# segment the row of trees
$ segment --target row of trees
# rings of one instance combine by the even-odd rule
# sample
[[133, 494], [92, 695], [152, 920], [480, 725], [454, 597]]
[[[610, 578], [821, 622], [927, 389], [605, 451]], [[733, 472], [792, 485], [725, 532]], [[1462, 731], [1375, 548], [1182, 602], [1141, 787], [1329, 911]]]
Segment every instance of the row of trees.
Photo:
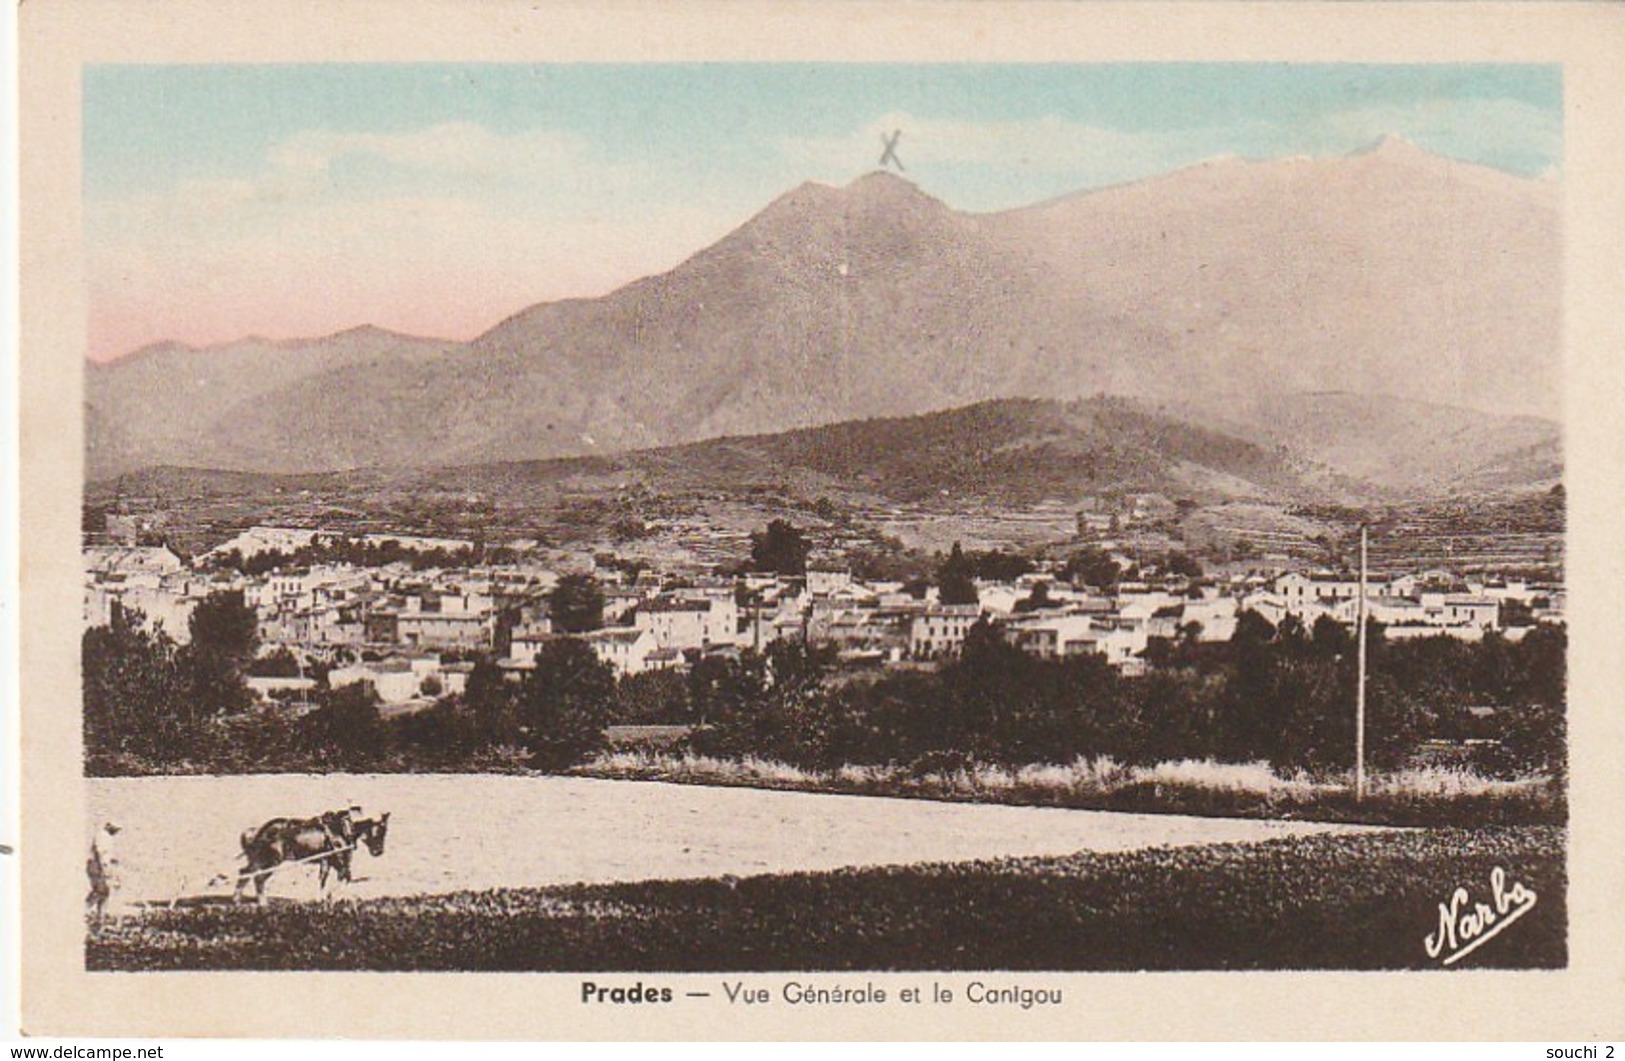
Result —
[[501, 747], [515, 750], [537, 769], [563, 769], [602, 746], [604, 725], [619, 711], [616, 675], [584, 642], [566, 638], [549, 644], [523, 682], [513, 684], [489, 658], [477, 662], [461, 697], [443, 699], [428, 711], [387, 721], [371, 688], [359, 685], [317, 691], [315, 708], [300, 718], [249, 711], [255, 700], [245, 680], [251, 670], [284, 673], [293, 657], [279, 652], [256, 662], [256, 620], [239, 593], [218, 593], [201, 602], [189, 620], [190, 642], [180, 646], [161, 630], [149, 630], [138, 614], [127, 615], [108, 626], [88, 629], [82, 638], [83, 726], [87, 772], [100, 774], [207, 766], [234, 769], [290, 768], [295, 765], [353, 769], [380, 766], [395, 752], [422, 762], [455, 763], [482, 749]]
[[[820, 769], [848, 763], [939, 762], [944, 755], [1014, 764], [1108, 755], [1131, 764], [1183, 758], [1270, 762], [1280, 768], [1341, 769], [1352, 764], [1355, 661], [1351, 633], [1328, 619], [1308, 628], [1290, 619], [1277, 628], [1249, 611], [1226, 643], [1201, 643], [1191, 636], [1160, 647], [1149, 675], [1128, 679], [1096, 656], [1042, 662], [1014, 648], [985, 620], [972, 630], [960, 658], [935, 672], [906, 672], [859, 680], [838, 675], [833, 650], [777, 641], [762, 651], [700, 660], [687, 675], [661, 671], [618, 679], [584, 642], [565, 637], [547, 644], [522, 682], [513, 682], [489, 659], [478, 660], [463, 692], [414, 714], [386, 720], [369, 688], [321, 689], [316, 708], [300, 718], [252, 712], [244, 676], [255, 652], [253, 615], [235, 595], [219, 594], [198, 606], [185, 647], [130, 620], [84, 634], [84, 720], [88, 769], [95, 773], [178, 768], [191, 762], [221, 769], [459, 767], [495, 750], [544, 770], [566, 769], [603, 746], [605, 726], [615, 723], [689, 723], [697, 750], [724, 756], [762, 756]], [[1389, 643], [1372, 624], [1367, 733], [1371, 766], [1400, 765], [1427, 739], [1481, 740], [1482, 765], [1500, 770], [1563, 770], [1565, 635], [1560, 628], [1537, 627], [1515, 644], [1493, 634], [1473, 645], [1445, 637]]]
[[[978, 603], [977, 579], [1010, 582], [1034, 570], [1031, 560], [1021, 555], [996, 550], [969, 554], [956, 541], [947, 556], [936, 565], [934, 581], [942, 604], [967, 605]], [[1141, 573], [1137, 566], [1123, 567], [1106, 551], [1091, 547], [1074, 552], [1059, 573], [1060, 578], [1074, 585], [1111, 592], [1123, 581], [1137, 579]], [[1199, 579], [1203, 573], [1200, 563], [1187, 554], [1175, 551], [1156, 558], [1153, 564], [1158, 572]], [[921, 596], [928, 583], [922, 581], [911, 587]]]
[[[946, 557], [939, 553], [924, 575], [904, 578], [910, 590], [920, 597], [932, 584], [938, 588], [940, 600], [946, 604], [976, 604], [975, 580], [1010, 582], [1034, 571], [1034, 560], [1019, 553], [1000, 550], [968, 551], [955, 541]], [[800, 530], [786, 520], [776, 519], [751, 536], [751, 556], [744, 569], [793, 576], [805, 574], [812, 544]], [[1058, 575], [1068, 582], [1110, 591], [1122, 581], [1140, 576], [1138, 566], [1123, 567], [1104, 550], [1089, 546], [1071, 555]], [[1204, 574], [1200, 563], [1188, 554], [1176, 551], [1148, 560], [1159, 572], [1196, 578]], [[895, 570], [869, 572], [882, 579], [903, 573]], [[872, 557], [864, 566], [875, 567]]]
[[441, 546], [422, 548], [404, 544], [396, 539], [372, 540], [342, 536], [316, 538], [311, 543], [290, 552], [278, 549], [262, 550], [246, 557], [236, 548], [215, 556], [217, 566], [233, 569], [250, 576], [259, 576], [290, 566], [308, 567], [320, 564], [348, 564], [359, 567], [379, 567], [403, 562], [418, 570], [466, 567], [485, 561], [496, 561], [481, 545], [451, 549]]
[[[1287, 624], [1279, 630], [1248, 612], [1231, 642], [1214, 645], [1189, 643], [1145, 677], [1126, 678], [1097, 656], [1043, 662], [1011, 646], [985, 621], [972, 630], [960, 658], [937, 672], [906, 672], [869, 681], [829, 682], [829, 654], [792, 644], [774, 644], [764, 656], [710, 661], [694, 671], [688, 707], [708, 725], [694, 738], [701, 750], [727, 755], [759, 755], [820, 769], [846, 764], [938, 761], [945, 755], [1012, 764], [1069, 761], [1078, 756], [1108, 755], [1131, 764], [1177, 759], [1264, 760], [1282, 769], [1330, 770], [1351, 767], [1355, 741], [1353, 710], [1356, 664], [1348, 631], [1331, 622], [1311, 632]], [[1562, 770], [1566, 751], [1563, 694], [1565, 639], [1561, 629], [1540, 628], [1515, 645], [1495, 636], [1475, 645], [1442, 638], [1387, 644], [1373, 627], [1367, 714], [1368, 766], [1395, 767], [1412, 757], [1424, 739], [1486, 738], [1479, 765], [1497, 771]]]

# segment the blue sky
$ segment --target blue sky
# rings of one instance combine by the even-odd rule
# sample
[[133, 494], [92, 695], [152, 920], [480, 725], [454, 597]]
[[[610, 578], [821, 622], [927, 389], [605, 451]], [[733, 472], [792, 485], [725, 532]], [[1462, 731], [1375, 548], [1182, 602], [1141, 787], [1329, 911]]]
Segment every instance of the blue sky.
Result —
[[[1268, 64], [952, 65], [755, 64], [325, 65], [92, 66], [84, 74], [84, 187], [92, 277], [92, 356], [108, 357], [158, 337], [214, 342], [253, 332], [277, 336], [365, 321], [460, 337], [540, 298], [596, 294], [655, 269], [668, 268], [804, 179], [843, 183], [877, 166], [882, 129], [902, 129], [899, 154], [910, 179], [959, 210], [1007, 209], [1080, 189], [1135, 180], [1217, 157], [1342, 156], [1393, 133], [1433, 152], [1531, 177], [1561, 170], [1563, 90], [1558, 66], [1492, 65], [1377, 66]], [[438, 325], [428, 295], [449, 290], [459, 297]], [[191, 319], [173, 301], [190, 291]], [[395, 269], [398, 283], [371, 274]]]

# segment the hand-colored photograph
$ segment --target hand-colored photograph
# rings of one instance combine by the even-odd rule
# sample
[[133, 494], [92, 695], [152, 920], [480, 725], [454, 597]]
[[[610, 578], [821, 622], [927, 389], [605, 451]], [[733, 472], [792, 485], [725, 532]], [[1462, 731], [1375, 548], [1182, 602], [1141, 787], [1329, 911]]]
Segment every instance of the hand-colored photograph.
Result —
[[81, 79], [85, 297], [82, 701], [86, 970], [611, 971], [1107, 971], [1564, 969], [1568, 963], [1562, 66], [1511, 63], [590, 63], [86, 65]]

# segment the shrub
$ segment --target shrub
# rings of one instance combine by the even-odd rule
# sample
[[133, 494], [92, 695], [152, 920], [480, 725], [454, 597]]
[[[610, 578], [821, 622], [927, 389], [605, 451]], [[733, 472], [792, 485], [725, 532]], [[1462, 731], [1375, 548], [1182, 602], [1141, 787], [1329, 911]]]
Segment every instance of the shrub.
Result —
[[424, 763], [436, 765], [453, 765], [465, 761], [475, 753], [482, 744], [477, 722], [469, 711], [460, 709], [451, 701], [441, 700], [428, 709], [400, 716], [387, 722], [391, 734], [390, 745], [419, 758]]
[[318, 708], [299, 720], [301, 743], [320, 765], [348, 770], [367, 770], [384, 758], [388, 753], [387, 732], [379, 712], [379, 698], [370, 684], [356, 683], [320, 694]]

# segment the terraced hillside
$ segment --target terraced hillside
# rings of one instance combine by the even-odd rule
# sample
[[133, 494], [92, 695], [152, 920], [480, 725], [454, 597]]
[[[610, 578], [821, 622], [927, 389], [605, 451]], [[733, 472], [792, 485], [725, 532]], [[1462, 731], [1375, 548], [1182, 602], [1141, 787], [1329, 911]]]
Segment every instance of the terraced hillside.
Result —
[[1563, 489], [1559, 486], [1545, 492], [1507, 498], [1448, 501], [1387, 513], [1375, 526], [1371, 541], [1371, 564], [1378, 569], [1435, 566], [1460, 571], [1521, 572], [1548, 578], [1563, 577], [1565, 510]]

